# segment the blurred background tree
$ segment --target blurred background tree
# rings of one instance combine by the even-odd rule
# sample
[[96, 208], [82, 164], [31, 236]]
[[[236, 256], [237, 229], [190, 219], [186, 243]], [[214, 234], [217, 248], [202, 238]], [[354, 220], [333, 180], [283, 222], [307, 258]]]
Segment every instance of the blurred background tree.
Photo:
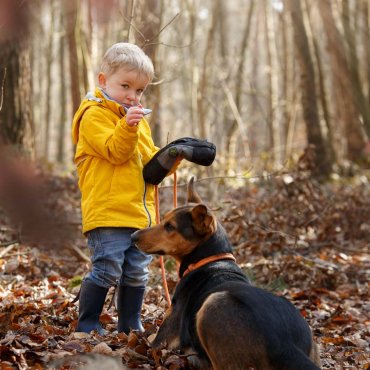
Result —
[[31, 8], [30, 2], [2, 0], [0, 4], [1, 11], [0, 20], [0, 81], [1, 85], [0, 96], [0, 140], [6, 144], [15, 146], [20, 149], [26, 147], [30, 152], [34, 152], [34, 146], [35, 130], [33, 122], [32, 77], [31, 64], [30, 29], [32, 28], [33, 14], [36, 8]]
[[370, 23], [369, 0], [231, 0], [227, 2], [206, 0], [79, 0], [18, 1], [0, 0], [1, 7], [0, 20], [0, 131], [3, 141], [21, 148], [32, 157], [71, 168], [73, 152], [70, 136], [70, 130], [73, 114], [86, 92], [93, 89], [102, 55], [111, 44], [122, 41], [133, 42], [142, 47], [155, 63], [156, 77], [146, 94], [144, 104], [153, 109], [150, 121], [156, 143], [160, 146], [180, 136], [194, 136], [208, 139], [218, 145], [217, 161], [212, 168], [213, 174], [229, 176], [242, 174], [251, 169], [256, 174], [287, 169], [311, 143], [315, 149], [314, 173], [319, 176], [327, 175], [337, 166], [349, 162], [369, 167], [370, 108]]

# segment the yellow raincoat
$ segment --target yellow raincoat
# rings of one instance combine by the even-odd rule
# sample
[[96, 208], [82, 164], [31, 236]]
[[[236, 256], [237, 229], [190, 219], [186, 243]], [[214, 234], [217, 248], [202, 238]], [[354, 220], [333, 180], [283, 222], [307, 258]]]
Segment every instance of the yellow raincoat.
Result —
[[93, 94], [89, 93], [82, 102], [74, 117], [72, 129], [73, 142], [77, 145], [74, 161], [77, 167], [79, 178], [79, 186], [82, 197], [81, 205], [83, 229], [84, 233], [98, 227], [122, 227], [145, 228], [155, 222], [154, 191], [154, 185], [144, 183], [142, 172], [143, 167], [159, 149], [154, 145], [148, 123], [143, 117], [138, 126], [130, 127], [126, 124], [124, 109], [117, 103], [104, 97], [98, 87]]

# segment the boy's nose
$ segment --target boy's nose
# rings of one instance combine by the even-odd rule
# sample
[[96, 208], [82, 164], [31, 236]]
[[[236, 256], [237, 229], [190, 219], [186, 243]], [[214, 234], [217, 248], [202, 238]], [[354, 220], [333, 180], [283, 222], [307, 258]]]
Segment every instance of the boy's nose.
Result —
[[130, 96], [129, 95], [128, 99], [130, 103], [130, 104], [134, 105], [136, 102], [136, 97]]

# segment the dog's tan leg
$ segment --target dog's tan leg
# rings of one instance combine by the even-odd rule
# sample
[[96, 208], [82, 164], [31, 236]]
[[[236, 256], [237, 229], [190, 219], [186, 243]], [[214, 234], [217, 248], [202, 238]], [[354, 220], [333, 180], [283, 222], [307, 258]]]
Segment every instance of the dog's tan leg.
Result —
[[309, 357], [321, 370], [322, 366], [322, 365], [320, 357], [320, 350], [319, 345], [312, 340], [312, 346], [311, 351]]
[[231, 301], [227, 292], [218, 292], [210, 295], [206, 300], [197, 314], [197, 330], [201, 343], [205, 350], [215, 370], [241, 370], [256, 369], [265, 370], [269, 369], [267, 355], [261, 338], [256, 337], [255, 331], [251, 331], [248, 320], [241, 316], [242, 309], [235, 301]]
[[159, 348], [164, 345], [171, 349], [176, 349], [180, 347], [180, 340], [179, 336], [180, 334], [179, 321], [178, 317], [179, 317], [178, 313], [173, 311], [173, 306], [171, 306], [166, 312], [164, 319], [152, 344], [152, 347], [155, 349]]

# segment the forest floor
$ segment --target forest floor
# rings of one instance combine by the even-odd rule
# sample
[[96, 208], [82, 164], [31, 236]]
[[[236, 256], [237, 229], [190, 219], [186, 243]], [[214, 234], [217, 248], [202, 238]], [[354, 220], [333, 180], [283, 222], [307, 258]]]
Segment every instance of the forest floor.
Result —
[[[361, 175], [320, 184], [298, 171], [253, 183], [247, 180], [244, 187], [226, 192], [211, 205], [229, 234], [237, 261], [255, 284], [285, 297], [295, 304], [312, 328], [315, 337], [320, 346], [323, 369], [370, 369], [369, 294], [370, 199], [369, 176]], [[144, 334], [132, 333], [128, 336], [114, 333], [117, 318], [113, 307], [107, 305], [100, 319], [110, 334], [102, 337], [97, 334], [85, 335], [74, 335], [79, 305], [72, 302], [78, 290], [78, 285], [89, 266], [80, 252], [87, 253], [85, 240], [80, 236], [79, 195], [75, 178], [69, 175], [56, 176], [46, 172], [39, 172], [45, 190], [36, 194], [31, 186], [14, 188], [11, 182], [3, 186], [3, 192], [7, 197], [7, 209], [13, 208], [13, 212], [0, 212], [0, 370], [17, 369], [191, 369], [186, 357], [180, 353], [166, 349], [157, 352], [151, 351], [150, 342], [163, 318], [166, 302], [163, 296], [161, 275], [158, 258], [154, 259], [150, 270], [151, 276], [142, 313], [143, 323], [146, 329]], [[167, 278], [171, 292], [177, 281], [175, 263], [170, 259], [166, 259]], [[163, 189], [161, 199], [167, 206], [171, 204], [170, 194]], [[36, 196], [42, 199], [43, 217], [33, 202]], [[12, 218], [22, 223], [22, 229], [15, 227]], [[197, 183], [203, 192], [209, 183]]]

